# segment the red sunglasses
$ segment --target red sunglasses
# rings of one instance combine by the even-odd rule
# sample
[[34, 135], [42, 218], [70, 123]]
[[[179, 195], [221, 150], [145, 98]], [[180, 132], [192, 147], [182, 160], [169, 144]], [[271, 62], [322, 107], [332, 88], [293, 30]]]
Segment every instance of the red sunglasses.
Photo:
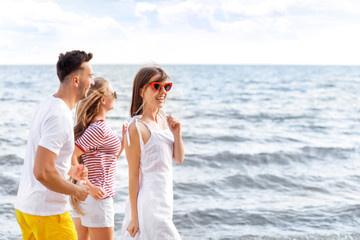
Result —
[[166, 92], [170, 91], [170, 90], [172, 87], [172, 82], [167, 82], [169, 83], [162, 84], [158, 82], [154, 82], [150, 83], [150, 84], [155, 91], [160, 92], [163, 87]]

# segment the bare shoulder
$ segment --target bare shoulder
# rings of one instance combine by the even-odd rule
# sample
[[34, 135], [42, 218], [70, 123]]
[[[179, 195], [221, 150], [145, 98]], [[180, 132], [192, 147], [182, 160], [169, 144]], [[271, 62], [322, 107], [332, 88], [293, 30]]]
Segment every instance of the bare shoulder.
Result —
[[[146, 143], [150, 137], [151, 135], [150, 131], [149, 130], [142, 121], [137, 121], [138, 125], [142, 138], [143, 142]], [[137, 143], [139, 140], [139, 135], [138, 130], [135, 124], [137, 124], [134, 122], [132, 123], [131, 123], [128, 129], [130, 136], [130, 138], [134, 138]]]
[[135, 125], [135, 122], [134, 122], [130, 124], [127, 131], [128, 131], [128, 132], [130, 139], [126, 138], [125, 139], [125, 148], [126, 146], [130, 147], [128, 146], [134, 146], [138, 144], [129, 144], [128, 140], [130, 140], [131, 143], [138, 143], [139, 141], [139, 137], [138, 132]]
[[129, 125], [128, 129], [129, 133], [131, 136], [138, 135], [137, 128], [136, 130], [135, 122], [133, 122]]

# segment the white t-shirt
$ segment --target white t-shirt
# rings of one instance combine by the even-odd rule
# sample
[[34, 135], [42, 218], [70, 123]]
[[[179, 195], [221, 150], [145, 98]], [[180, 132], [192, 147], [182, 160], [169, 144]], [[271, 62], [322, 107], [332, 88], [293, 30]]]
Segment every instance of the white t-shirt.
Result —
[[68, 178], [67, 173], [71, 166], [71, 157], [74, 150], [74, 137], [72, 117], [71, 111], [64, 101], [53, 96], [50, 96], [41, 103], [32, 120], [29, 137], [27, 144], [27, 148], [21, 175], [20, 183], [16, 200], [15, 208], [25, 213], [35, 215], [46, 216], [62, 214], [68, 210], [67, 207], [68, 195], [57, 193], [48, 189], [44, 186], [34, 177], [33, 170], [36, 151], [39, 145], [57, 154], [56, 167], [64, 179]]

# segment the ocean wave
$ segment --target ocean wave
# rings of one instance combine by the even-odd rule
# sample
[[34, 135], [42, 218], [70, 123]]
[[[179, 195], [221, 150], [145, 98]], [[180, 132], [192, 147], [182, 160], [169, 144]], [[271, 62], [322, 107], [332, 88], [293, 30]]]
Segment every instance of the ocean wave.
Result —
[[302, 235], [302, 234], [297, 235], [279, 236], [259, 236], [247, 235], [238, 237], [222, 238], [219, 239], [223, 240], [227, 239], [230, 240], [359, 240], [360, 238], [360, 233], [351, 233], [349, 234], [331, 234], [327, 235], [313, 234]]
[[221, 189], [213, 188], [215, 187], [207, 182], [196, 182], [192, 181], [190, 182], [175, 182], [174, 185], [174, 189], [176, 189], [176, 191], [174, 191], [174, 200], [180, 199], [184, 196], [190, 196], [195, 199], [197, 198], [201, 198], [205, 196], [210, 196], [212, 197], [221, 196], [221, 193], [218, 191]]
[[6, 174], [1, 173], [0, 176], [0, 191], [1, 195], [11, 195], [13, 196], [17, 194], [18, 186], [18, 179], [16, 179], [10, 176], [4, 175]]
[[179, 228], [186, 229], [191, 229], [195, 226], [210, 226], [208, 225], [216, 226], [220, 226], [224, 224], [229, 225], [235, 226], [239, 226], [241, 223], [240, 219], [241, 219], [243, 215], [241, 210], [235, 209], [227, 209], [215, 208], [213, 209], [205, 209], [199, 210], [201, 209], [185, 212], [178, 212], [174, 213], [174, 222]]
[[320, 147], [311, 147], [307, 146], [291, 152], [281, 151], [270, 153], [244, 154], [227, 151], [223, 151], [213, 155], [196, 154], [186, 155], [187, 160], [190, 165], [197, 165], [199, 160], [203, 163], [209, 166], [217, 167], [225, 165], [235, 166], [242, 165], [252, 166], [269, 165], [289, 165], [295, 163], [302, 163], [307, 164], [312, 161], [321, 161], [345, 159], [351, 158], [356, 152], [356, 148]]
[[20, 165], [23, 164], [23, 158], [21, 158], [17, 156], [14, 154], [6, 154], [8, 155], [4, 155], [0, 156], [0, 166], [3, 165], [12, 166], [16, 165]]
[[[356, 221], [351, 223], [352, 228], [342, 228], [343, 218], [348, 216], [350, 220], [355, 220], [352, 213], [347, 210], [345, 214], [341, 212], [346, 208], [354, 210], [353, 207], [341, 207], [337, 208], [337, 213], [333, 212], [327, 213], [325, 207], [322, 212], [315, 208], [291, 210], [282, 211], [267, 209], [247, 210], [241, 209], [240, 205], [238, 209], [222, 209], [220, 204], [219, 207], [215, 207], [210, 209], [201, 209], [185, 212], [176, 212], [174, 215], [174, 222], [178, 228], [182, 229], [184, 239], [244, 239], [291, 240], [300, 240], [311, 239], [316, 240], [339, 239], [360, 239], [360, 231], [355, 230], [357, 225]], [[230, 233], [225, 230], [231, 226], [237, 226]], [[212, 228], [218, 230], [213, 235], [209, 234]], [[338, 229], [334, 231], [334, 223], [339, 223]], [[318, 233], [314, 234], [313, 228], [317, 229]], [[199, 231], [194, 232], [189, 232], [195, 228]]]
[[201, 119], [207, 119], [205, 118], [214, 119], [224, 119], [224, 115], [226, 114], [226, 119], [230, 120], [230, 119], [238, 121], [242, 120], [253, 123], [260, 122], [269, 121], [269, 120], [274, 122], [279, 123], [290, 120], [297, 120], [295, 121], [301, 120], [303, 121], [308, 120], [312, 120], [317, 117], [313, 115], [307, 114], [293, 114], [281, 112], [282, 111], [272, 113], [268, 113], [262, 112], [254, 114], [248, 114], [237, 112], [231, 112], [227, 109], [220, 109], [219, 112], [215, 112], [211, 111], [207, 112], [194, 112], [184, 117], [184, 120]]
[[193, 143], [208, 143], [217, 141], [226, 143], [227, 142], [231, 143], [236, 142], [238, 143], [243, 142], [251, 142], [252, 140], [253, 139], [238, 136], [236, 135], [227, 135], [211, 136], [208, 134], [199, 134], [195, 135], [184, 135], [183, 138], [184, 143], [185, 141]]
[[14, 211], [14, 205], [11, 203], [1, 203], [0, 206], [0, 214], [7, 214], [13, 211]]
[[[26, 145], [27, 141], [24, 139], [17, 137], [13, 138], [0, 138], [0, 146], [4, 143], [9, 146], [20, 147], [22, 147]], [[11, 128], [11, 127], [16, 128], [13, 126], [9, 126], [10, 124], [6, 124], [9, 125], [6, 127]], [[1, 159], [0, 161], [1, 163]]]

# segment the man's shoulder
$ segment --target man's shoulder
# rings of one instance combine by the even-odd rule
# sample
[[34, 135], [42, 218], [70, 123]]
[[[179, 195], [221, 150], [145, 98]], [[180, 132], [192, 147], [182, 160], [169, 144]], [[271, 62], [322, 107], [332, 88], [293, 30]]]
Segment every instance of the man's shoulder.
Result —
[[50, 96], [44, 100], [40, 106], [40, 108], [43, 112], [45, 116], [46, 115], [50, 117], [68, 118], [70, 117], [71, 119], [71, 112], [70, 110], [63, 101], [52, 96]]
[[53, 97], [49, 97], [44, 100], [40, 105], [36, 118], [38, 123], [43, 127], [40, 128], [46, 131], [55, 131], [63, 132], [67, 134], [72, 134], [73, 128], [73, 124], [71, 111], [64, 108], [63, 104]]

